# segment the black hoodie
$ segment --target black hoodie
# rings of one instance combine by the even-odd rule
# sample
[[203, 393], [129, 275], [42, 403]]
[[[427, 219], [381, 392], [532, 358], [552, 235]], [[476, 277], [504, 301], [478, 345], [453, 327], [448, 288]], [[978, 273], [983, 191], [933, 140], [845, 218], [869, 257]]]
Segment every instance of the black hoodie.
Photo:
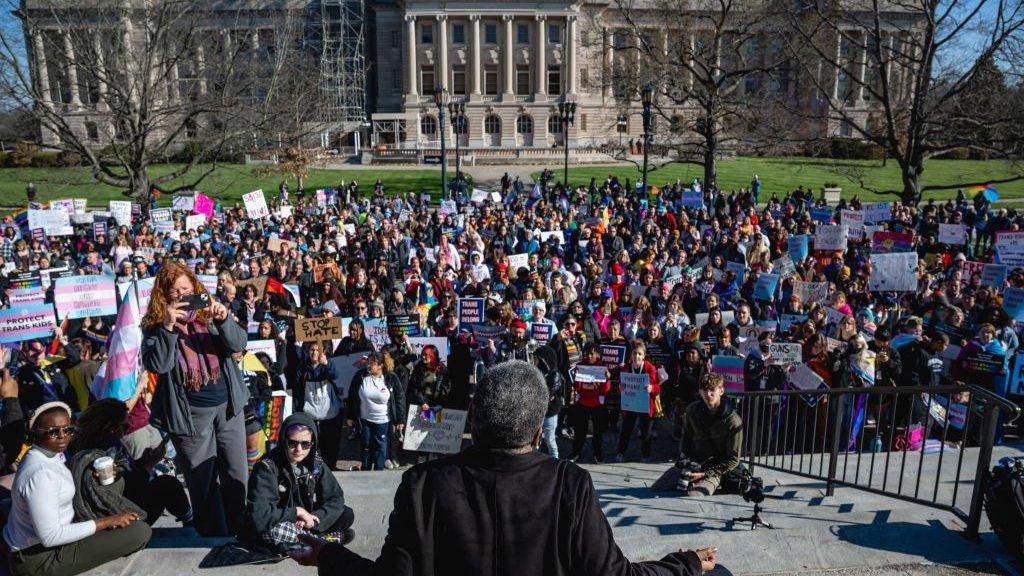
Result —
[[340, 519], [345, 507], [343, 491], [331, 471], [322, 460], [315, 445], [310, 451], [308, 456], [300, 464], [306, 469], [302, 477], [296, 478], [287, 455], [287, 428], [298, 424], [310, 428], [314, 444], [318, 442], [319, 434], [316, 423], [311, 416], [301, 412], [292, 414], [282, 422], [279, 431], [279, 443], [254, 466], [249, 479], [244, 533], [248, 538], [256, 539], [279, 523], [296, 521], [296, 508], [300, 506], [321, 520], [312, 531], [327, 531]]

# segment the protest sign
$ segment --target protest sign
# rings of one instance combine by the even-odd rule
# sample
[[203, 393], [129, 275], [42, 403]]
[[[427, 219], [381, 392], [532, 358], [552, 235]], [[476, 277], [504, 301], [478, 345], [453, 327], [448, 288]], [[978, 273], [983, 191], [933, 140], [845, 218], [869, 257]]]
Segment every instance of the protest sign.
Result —
[[484, 323], [485, 299], [481, 298], [459, 298], [457, 302], [457, 312], [458, 324], [460, 329], [467, 329], [471, 326]]
[[531, 338], [539, 343], [545, 343], [553, 337], [555, 332], [555, 326], [551, 324], [541, 323], [531, 323], [530, 338]]
[[528, 263], [529, 256], [526, 252], [521, 254], [508, 255], [509, 269], [509, 276], [514, 278], [517, 272], [521, 268], [528, 268], [529, 264]]
[[453, 454], [459, 452], [462, 446], [462, 438], [465, 428], [467, 416], [467, 411], [451, 409], [421, 411], [421, 406], [409, 405], [402, 449], [419, 452]]
[[181, 194], [172, 196], [172, 209], [176, 211], [191, 212], [194, 206], [194, 198], [193, 194]]
[[902, 253], [876, 254], [871, 254], [872, 271], [869, 281], [869, 290], [885, 292], [892, 291], [900, 292], [905, 291], [915, 292], [918, 287], [917, 267], [918, 263], [918, 255], [914, 252], [900, 252]]
[[285, 391], [275, 390], [269, 399], [258, 400], [255, 408], [257, 421], [261, 423], [262, 428], [269, 442], [277, 442], [281, 424], [292, 412], [292, 399]]
[[865, 223], [878, 223], [887, 221], [891, 219], [891, 204], [888, 202], [867, 202], [862, 204]]
[[404, 334], [408, 336], [420, 336], [420, 315], [417, 313], [409, 314], [387, 315], [386, 319], [389, 338], [393, 334]]
[[269, 211], [262, 188], [242, 195], [243, 200], [248, 217], [252, 219], [258, 219], [269, 216]]
[[1024, 395], [1024, 352], [1020, 352], [1015, 355], [1014, 362], [1010, 376], [1008, 390], [1010, 394], [1019, 395]]
[[999, 248], [1016, 248], [1017, 253], [1018, 252], [1024, 251], [1024, 231], [997, 231], [995, 234], [995, 246]]
[[114, 277], [97, 275], [58, 277], [54, 290], [54, 301], [59, 319], [69, 318], [74, 319], [117, 314], [117, 302]]
[[773, 363], [785, 365], [790, 364], [798, 364], [802, 362], [802, 349], [801, 344], [797, 343], [778, 342], [774, 342], [769, 345], [769, 354]]
[[602, 364], [607, 367], [614, 367], [619, 366], [625, 363], [626, 355], [626, 346], [603, 344], [600, 345], [601, 360]]
[[737, 285], [742, 286], [745, 277], [746, 269], [746, 264], [742, 262], [727, 261], [725, 264], [725, 271], [732, 271], [735, 275]]
[[173, 214], [170, 208], [159, 208], [151, 210], [150, 215], [151, 220], [155, 223], [162, 222], [173, 222]]
[[682, 205], [686, 208], [703, 208], [703, 199], [702, 192], [691, 190], [683, 190]]
[[780, 332], [784, 333], [789, 331], [794, 323], [803, 323], [807, 318], [806, 314], [779, 314], [779, 324]]
[[913, 235], [909, 233], [905, 233], [882, 231], [877, 231], [872, 234], [871, 241], [871, 252], [875, 254], [881, 254], [907, 252], [912, 251], [913, 239]]
[[206, 217], [200, 213], [195, 215], [190, 215], [186, 216], [185, 229], [186, 231], [197, 230], [201, 227], [205, 226], [206, 222]]
[[9, 287], [14, 289], [35, 288], [39, 288], [43, 286], [40, 272], [37, 270], [32, 271], [16, 273], [9, 277]]
[[808, 257], [809, 250], [808, 245], [808, 235], [797, 235], [788, 237], [787, 242], [787, 251], [790, 258], [795, 262], [800, 262], [804, 260]]
[[449, 340], [445, 337], [432, 337], [417, 336], [408, 338], [408, 342], [412, 350], [417, 356], [421, 355], [423, 348], [428, 345], [432, 345], [437, 348], [439, 357], [442, 363], [447, 363], [449, 352]]
[[132, 205], [131, 201], [109, 200], [109, 210], [111, 215], [119, 225], [131, 225]]
[[[806, 364], [797, 364], [791, 368], [787, 374], [789, 384], [791, 388], [799, 390], [811, 391], [818, 390], [827, 390], [828, 386], [820, 376]], [[808, 394], [800, 396], [809, 406], [814, 407], [823, 396]]]
[[774, 271], [779, 274], [780, 278], [784, 279], [795, 274], [796, 271], [794, 261], [788, 256], [783, 256], [771, 262]]
[[554, 230], [552, 231], [541, 231], [538, 236], [541, 243], [546, 243], [550, 238], [554, 237], [560, 245], [565, 243], [563, 231], [559, 230]]
[[276, 341], [271, 339], [263, 340], [257, 340], [249, 339], [246, 344], [246, 351], [254, 354], [261, 352], [266, 354], [273, 361], [277, 361], [276, 348]]
[[828, 207], [822, 207], [820, 208], [811, 208], [809, 212], [812, 220], [813, 221], [820, 224], [827, 224], [831, 223], [834, 213], [832, 208]]
[[1016, 268], [1017, 267], [1024, 267], [1024, 252], [1020, 252], [1015, 248], [1011, 249], [996, 247], [995, 262]]
[[770, 301], [774, 301], [775, 292], [780, 278], [780, 274], [769, 274], [763, 273], [758, 275], [753, 292], [753, 297], [755, 300]]
[[300, 342], [330, 340], [343, 338], [342, 323], [340, 317], [335, 316], [331, 317], [295, 318], [295, 341]]
[[828, 296], [828, 282], [807, 282], [795, 280], [792, 283], [792, 294], [799, 298], [801, 302], [807, 304], [824, 301]]
[[814, 243], [815, 250], [846, 250], [849, 231], [848, 233], [848, 226], [844, 225], [822, 225], [817, 227]]
[[75, 213], [74, 199], [58, 199], [56, 200], [51, 200], [48, 207], [52, 210], [61, 210], [66, 212], [69, 216]]
[[967, 404], [955, 403], [950, 405], [948, 397], [945, 395], [934, 394], [930, 395], [924, 394], [923, 398], [927, 400], [929, 407], [929, 412], [936, 425], [945, 428], [948, 417], [950, 427], [962, 430], [966, 421]]
[[277, 237], [270, 237], [267, 241], [267, 250], [278, 253], [286, 253], [293, 247], [293, 243], [287, 240], [283, 240]]
[[365, 358], [369, 355], [368, 351], [346, 355], [336, 356], [329, 358], [329, 364], [333, 367], [335, 374], [333, 383], [341, 398], [346, 398], [352, 379], [365, 365]]
[[848, 226], [848, 233], [850, 238], [859, 239], [864, 229], [865, 219], [864, 213], [860, 210], [853, 210], [843, 209], [840, 216], [842, 224]]
[[1008, 266], [1000, 264], [984, 264], [981, 276], [981, 281], [983, 285], [992, 287], [1002, 291], [1008, 274]]
[[506, 332], [505, 326], [493, 326], [478, 324], [472, 325], [472, 331], [479, 347], [486, 347], [489, 342], [494, 342], [496, 347]]
[[966, 226], [962, 224], [939, 224], [939, 228], [938, 241], [941, 243], [955, 245], [963, 245], [966, 241]]
[[1024, 321], [1024, 289], [1015, 287], [1007, 287], [1004, 293], [1003, 308], [1014, 320], [1020, 321]]
[[624, 371], [620, 375], [620, 387], [621, 409], [624, 411], [648, 414], [650, 407], [650, 393], [646, 390], [650, 383], [650, 378], [646, 373], [642, 372], [638, 374]]
[[439, 207], [438, 212], [439, 216], [443, 218], [446, 216], [457, 214], [458, 210], [455, 200], [442, 200]]
[[743, 368], [744, 358], [737, 356], [729, 356], [715, 355], [712, 360], [712, 373], [722, 374], [725, 384], [725, 393], [740, 393], [744, 391], [744, 372]]
[[7, 289], [8, 300], [12, 309], [17, 308], [21, 306], [33, 304], [42, 304], [45, 300], [45, 290], [41, 287], [35, 288]]
[[83, 198], [74, 198], [73, 201], [74, 209], [75, 213], [85, 213], [87, 206], [87, 199]]
[[31, 304], [14, 309], [0, 310], [0, 343], [4, 344], [21, 342], [34, 339], [51, 337], [56, 326], [52, 304]]
[[586, 383], [604, 383], [608, 377], [608, 369], [602, 366], [584, 365], [580, 365], [575, 368], [573, 376], [575, 382]]
[[50, 210], [42, 210], [28, 209], [28, 226], [30, 230], [42, 230], [46, 236], [60, 236], [73, 235], [74, 231], [70, 221], [70, 216], [67, 212], [58, 209]]
[[388, 331], [387, 321], [381, 318], [364, 320], [364, 332], [367, 338], [373, 345], [375, 350], [379, 350], [383, 347], [390, 343], [390, 337]]
[[480, 189], [474, 188], [472, 192], [471, 198], [471, 202], [476, 203], [482, 203], [487, 201], [489, 196], [488, 192]]
[[962, 357], [959, 360], [961, 364], [961, 369], [977, 377], [991, 377], [998, 376], [1004, 369], [1005, 359], [1005, 355], [976, 350], [968, 352]]

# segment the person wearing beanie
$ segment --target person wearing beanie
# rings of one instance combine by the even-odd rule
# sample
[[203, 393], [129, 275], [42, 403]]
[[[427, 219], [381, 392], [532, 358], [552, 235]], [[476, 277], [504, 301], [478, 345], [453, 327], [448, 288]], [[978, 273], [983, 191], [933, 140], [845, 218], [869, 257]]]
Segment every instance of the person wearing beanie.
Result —
[[[527, 323], [520, 318], [515, 318], [509, 325], [506, 335], [497, 347], [493, 356], [493, 364], [515, 359], [519, 360], [530, 361], [532, 353], [529, 346], [530, 342], [527, 333]], [[493, 347], [493, 340], [488, 344]]]

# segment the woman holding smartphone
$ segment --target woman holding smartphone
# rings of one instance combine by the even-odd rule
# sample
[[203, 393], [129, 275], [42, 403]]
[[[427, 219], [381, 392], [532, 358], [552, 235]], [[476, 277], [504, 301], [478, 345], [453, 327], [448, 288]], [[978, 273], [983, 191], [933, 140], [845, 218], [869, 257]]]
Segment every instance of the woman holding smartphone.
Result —
[[158, 375], [152, 406], [152, 423], [171, 434], [177, 452], [186, 464], [184, 472], [195, 517], [195, 529], [203, 536], [237, 535], [245, 507], [247, 471], [244, 409], [248, 400], [248, 391], [232, 354], [244, 352], [247, 341], [246, 331], [230, 315], [224, 305], [212, 299], [194, 273], [180, 263], [168, 261], [159, 271], [155, 279], [148, 310], [141, 323], [143, 332], [142, 361], [146, 369]]

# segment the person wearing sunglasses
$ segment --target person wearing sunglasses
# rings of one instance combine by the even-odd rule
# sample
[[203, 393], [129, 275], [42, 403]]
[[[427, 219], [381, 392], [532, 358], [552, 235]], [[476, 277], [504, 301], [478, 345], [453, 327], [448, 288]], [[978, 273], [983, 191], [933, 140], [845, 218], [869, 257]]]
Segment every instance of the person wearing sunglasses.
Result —
[[279, 429], [279, 444], [255, 465], [249, 479], [243, 539], [272, 548], [273, 552], [285, 552], [299, 545], [298, 534], [311, 534], [343, 544], [350, 542], [354, 536], [352, 528], [355, 513], [345, 504], [343, 490], [317, 450], [319, 431], [315, 420], [308, 414], [297, 412], [285, 419]]
[[65, 465], [63, 455], [77, 430], [72, 424], [71, 408], [63, 402], [50, 402], [42, 405], [29, 417], [28, 428], [31, 447], [18, 468], [11, 491], [12, 508], [3, 532], [3, 542], [11, 574], [17, 576], [73, 575], [81, 573], [123, 556], [129, 555], [146, 546], [152, 534], [150, 527], [135, 513], [128, 512], [77, 522], [74, 508], [75, 484], [70, 471]]

